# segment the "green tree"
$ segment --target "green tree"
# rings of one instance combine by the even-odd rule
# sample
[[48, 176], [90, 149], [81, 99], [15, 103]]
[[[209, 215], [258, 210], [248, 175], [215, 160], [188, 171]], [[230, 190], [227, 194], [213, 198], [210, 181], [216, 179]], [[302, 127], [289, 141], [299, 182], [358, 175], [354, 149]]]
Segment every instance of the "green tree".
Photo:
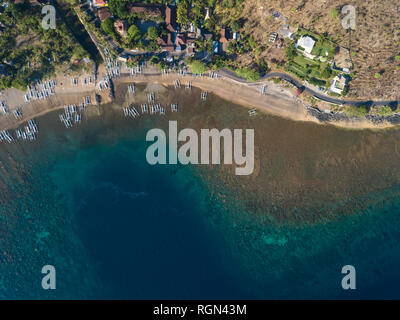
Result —
[[241, 23], [240, 25], [239, 21], [236, 21], [236, 20], [232, 22], [230, 26], [233, 33], [234, 32], [238, 32], [241, 28]]
[[149, 39], [156, 40], [158, 37], [159, 36], [157, 27], [153, 26], [152, 26], [148, 28], [147, 32], [147, 36]]
[[189, 5], [187, 1], [185, 0], [181, 0], [178, 2], [177, 9], [177, 19], [176, 21], [180, 24], [184, 25], [185, 26], [189, 24], [190, 23], [189, 16]]
[[199, 60], [193, 60], [190, 64], [191, 69], [193, 73], [198, 74], [202, 74], [206, 71], [206, 67], [204, 63]]
[[132, 45], [137, 45], [142, 36], [142, 34], [139, 28], [135, 25], [131, 25], [128, 30], [127, 32], [127, 36], [128, 42]]
[[128, 19], [130, 16], [128, 5], [128, 2], [121, 0], [110, 0], [108, 4], [110, 10], [112, 14], [122, 19]]
[[155, 65], [159, 63], [160, 59], [158, 56], [154, 55], [154, 57], [153, 55], [149, 61], [151, 65]]
[[160, 61], [158, 65], [158, 66], [161, 71], [169, 68], [168, 67], [168, 66], [166, 62], [164, 61]]
[[114, 35], [115, 29], [114, 31], [113, 20], [110, 18], [106, 18], [101, 24], [101, 26], [104, 31], [105, 32], [110, 35]]
[[292, 60], [296, 55], [297, 57], [297, 53], [296, 49], [293, 44], [291, 44], [287, 47], [286, 52], [286, 54], [288, 58], [288, 59]]
[[255, 81], [259, 80], [260, 76], [259, 72], [258, 71], [245, 67], [247, 68], [237, 69], [236, 72], [239, 76], [246, 78], [249, 81]]

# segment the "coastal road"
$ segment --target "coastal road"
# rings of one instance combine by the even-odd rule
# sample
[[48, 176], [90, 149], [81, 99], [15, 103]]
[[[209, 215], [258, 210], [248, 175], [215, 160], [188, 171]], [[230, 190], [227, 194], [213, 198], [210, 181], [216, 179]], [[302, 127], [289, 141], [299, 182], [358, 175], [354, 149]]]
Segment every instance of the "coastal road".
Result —
[[367, 106], [365, 107], [380, 106], [390, 106], [395, 109], [400, 104], [400, 100], [390, 101], [356, 100], [352, 100], [340, 99], [326, 95], [307, 87], [302, 83], [296, 79], [289, 75], [285, 73], [277, 72], [267, 74], [261, 78], [256, 82], [250, 82], [245, 79], [241, 77], [237, 76], [235, 72], [226, 69], [222, 69], [218, 71], [219, 75], [226, 77], [241, 83], [252, 84], [256, 85], [259, 84], [264, 84], [264, 82], [271, 78], [279, 78], [286, 81], [310, 94], [316, 98], [329, 103], [340, 105]]

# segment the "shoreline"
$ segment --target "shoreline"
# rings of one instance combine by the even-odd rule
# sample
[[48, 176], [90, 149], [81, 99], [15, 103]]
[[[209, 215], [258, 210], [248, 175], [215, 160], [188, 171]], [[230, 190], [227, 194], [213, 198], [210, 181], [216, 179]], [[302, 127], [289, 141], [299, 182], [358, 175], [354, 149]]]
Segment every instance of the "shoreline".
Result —
[[[330, 125], [344, 129], [363, 130], [367, 129], [378, 130], [397, 127], [398, 126], [387, 121], [375, 123], [365, 118], [359, 118], [342, 120], [322, 121], [308, 111], [313, 106], [304, 99], [297, 97], [293, 90], [271, 82], [267, 83], [267, 92], [262, 96], [261, 91], [262, 84], [241, 83], [229, 78], [223, 77], [212, 79], [207, 76], [201, 77], [194, 77], [189, 75], [183, 76], [176, 73], [162, 75], [151, 73], [145, 73], [141, 75], [132, 76], [122, 73], [121, 76], [113, 79], [114, 85], [133, 83], [152, 83], [162, 85], [166, 87], [173, 85], [176, 80], [180, 81], [182, 86], [191, 81], [193, 86], [205, 91], [211, 92], [224, 99], [240, 105], [248, 109], [254, 108], [258, 111], [294, 121], [309, 122], [321, 125]], [[100, 91], [96, 89], [97, 81], [88, 86], [73, 86], [68, 83], [72, 77], [57, 78], [58, 83], [64, 80], [64, 85], [56, 89], [55, 95], [43, 100], [38, 100], [28, 103], [22, 102], [24, 92], [16, 89], [8, 89], [6, 95], [0, 96], [0, 100], [6, 100], [10, 108], [9, 114], [0, 117], [0, 130], [15, 129], [28, 120], [62, 108], [66, 105], [82, 103], [82, 96], [89, 96], [95, 102], [95, 95], [100, 94], [102, 98], [101, 105], [113, 102], [109, 99], [106, 91]], [[12, 111], [18, 108], [22, 108], [22, 117], [18, 120], [12, 115]], [[104, 72], [100, 72], [99, 79], [104, 78]], [[92, 75], [79, 75], [83, 77]], [[7, 101], [10, 96], [12, 101]]]

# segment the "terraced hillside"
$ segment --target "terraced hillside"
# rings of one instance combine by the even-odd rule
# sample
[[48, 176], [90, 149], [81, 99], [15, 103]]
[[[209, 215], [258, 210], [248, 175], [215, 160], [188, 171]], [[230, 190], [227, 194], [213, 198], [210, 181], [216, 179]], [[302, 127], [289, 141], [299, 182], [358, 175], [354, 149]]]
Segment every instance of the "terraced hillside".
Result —
[[[354, 75], [350, 85], [349, 96], [379, 99], [400, 99], [400, 93], [400, 34], [400, 2], [391, 0], [354, 0], [350, 2], [346, 0], [255, 0], [246, 0], [244, 4], [242, 15], [246, 20], [243, 30], [252, 34], [255, 40], [265, 48], [263, 55], [271, 63], [282, 58], [287, 41], [279, 51], [267, 41], [272, 32], [279, 32], [285, 29], [295, 32], [300, 26], [320, 33], [327, 33], [335, 42], [344, 47], [350, 49], [352, 61], [354, 65]], [[344, 16], [341, 12], [342, 7], [347, 4], [351, 4], [356, 7], [356, 30], [350, 32], [342, 27], [341, 21]]]

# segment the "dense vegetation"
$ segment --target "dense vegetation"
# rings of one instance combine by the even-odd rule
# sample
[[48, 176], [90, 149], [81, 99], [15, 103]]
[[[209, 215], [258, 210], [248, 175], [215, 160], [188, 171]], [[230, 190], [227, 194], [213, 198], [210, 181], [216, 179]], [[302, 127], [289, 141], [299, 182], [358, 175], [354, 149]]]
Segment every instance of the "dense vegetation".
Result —
[[0, 21], [6, 26], [4, 31], [0, 38], [0, 62], [6, 63], [8, 76], [0, 78], [0, 89], [11, 87], [25, 89], [27, 84], [31, 82], [53, 74], [57, 71], [57, 66], [65, 64], [66, 68], [73, 66], [84, 57], [89, 57], [88, 53], [75, 41], [61, 20], [57, 19], [56, 24], [56, 29], [50, 29], [46, 30], [42, 28], [41, 23], [43, 17], [40, 6], [32, 7], [27, 4], [16, 4], [9, 2], [5, 11], [0, 17]]

